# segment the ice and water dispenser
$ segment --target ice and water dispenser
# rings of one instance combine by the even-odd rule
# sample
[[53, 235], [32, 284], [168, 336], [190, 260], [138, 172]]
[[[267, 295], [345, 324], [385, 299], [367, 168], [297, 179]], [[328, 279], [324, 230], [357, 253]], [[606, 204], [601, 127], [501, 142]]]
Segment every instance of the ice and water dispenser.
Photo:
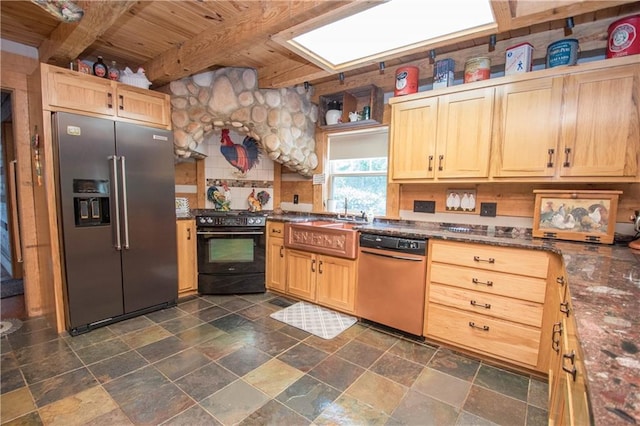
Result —
[[109, 192], [109, 180], [80, 179], [73, 179], [74, 209], [75, 223], [76, 227], [88, 227], [106, 225], [110, 225]]

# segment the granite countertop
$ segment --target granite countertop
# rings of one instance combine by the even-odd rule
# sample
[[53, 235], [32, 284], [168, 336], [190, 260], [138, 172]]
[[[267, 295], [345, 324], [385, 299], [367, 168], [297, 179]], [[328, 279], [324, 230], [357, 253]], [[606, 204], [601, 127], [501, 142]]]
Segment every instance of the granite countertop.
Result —
[[[550, 251], [562, 256], [565, 265], [577, 327], [577, 332], [584, 358], [588, 392], [594, 419], [596, 425], [627, 425], [640, 423], [640, 252], [629, 249], [626, 244], [618, 245], [606, 245], [532, 238], [530, 229], [451, 224], [381, 219], [376, 218], [373, 223], [362, 224], [354, 228], [364, 232], [401, 236], [409, 238], [430, 238]], [[322, 216], [307, 214], [284, 214], [269, 216], [269, 220], [298, 222], [312, 220]]]

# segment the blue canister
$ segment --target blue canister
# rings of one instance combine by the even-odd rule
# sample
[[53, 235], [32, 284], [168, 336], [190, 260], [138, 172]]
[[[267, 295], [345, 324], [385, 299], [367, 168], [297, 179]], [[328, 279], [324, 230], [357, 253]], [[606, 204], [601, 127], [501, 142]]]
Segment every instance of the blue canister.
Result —
[[578, 39], [562, 39], [550, 44], [547, 49], [547, 53], [546, 68], [552, 68], [557, 66], [574, 65], [577, 63], [578, 49]]

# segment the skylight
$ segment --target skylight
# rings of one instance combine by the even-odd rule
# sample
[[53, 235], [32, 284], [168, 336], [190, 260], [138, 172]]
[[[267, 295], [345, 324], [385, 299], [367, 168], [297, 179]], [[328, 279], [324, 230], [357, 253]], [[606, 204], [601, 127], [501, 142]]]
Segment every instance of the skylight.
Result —
[[448, 35], [454, 35], [463, 31], [485, 30], [489, 26], [496, 26], [489, 0], [449, 0], [440, 2], [419, 0], [390, 0], [359, 13], [299, 35], [289, 40], [290, 47], [302, 52], [319, 65], [328, 70], [335, 70], [368, 60], [383, 58], [384, 56], [427, 45]]

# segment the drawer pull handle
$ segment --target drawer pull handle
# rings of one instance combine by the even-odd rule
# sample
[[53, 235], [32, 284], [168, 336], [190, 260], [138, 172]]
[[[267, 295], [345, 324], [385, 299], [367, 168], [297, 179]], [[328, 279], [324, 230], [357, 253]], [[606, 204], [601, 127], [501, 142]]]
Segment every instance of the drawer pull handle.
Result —
[[107, 92], [107, 108], [111, 109], [112, 107], [113, 109], [113, 95], [111, 92]]
[[315, 273], [316, 272], [315, 267], [316, 260], [314, 258], [311, 263], [311, 271]]
[[[562, 367], [563, 371], [567, 372], [567, 373], [571, 374], [572, 378], [575, 383], [577, 372], [577, 370], [575, 366], [575, 351], [573, 350], [568, 354], [563, 354], [563, 363]], [[565, 367], [564, 362], [568, 358], [571, 362], [571, 368], [569, 368]]]
[[486, 309], [490, 309], [491, 307], [491, 305], [489, 304], [480, 304], [478, 303], [474, 300], [470, 300], [470, 304], [473, 306], [482, 307]]
[[564, 276], [560, 276], [556, 278], [556, 282], [560, 285], [563, 286], [565, 285], [565, 281]]
[[548, 149], [548, 155], [549, 157], [547, 165], [548, 168], [552, 168], [554, 164], [553, 161], [553, 154], [554, 156], [555, 150], [553, 149]]
[[323, 273], [322, 269], [323, 261], [319, 261], [319, 264], [318, 273], [321, 274]]
[[279, 251], [279, 255], [282, 259], [284, 257], [283, 252], [284, 247], [282, 246], [281, 246]]
[[485, 285], [489, 287], [493, 286], [493, 282], [489, 280], [485, 281], [487, 282], [482, 282], [480, 281], [476, 278], [472, 278], [472, 283], [475, 284]]
[[[562, 323], [558, 322], [553, 324], [552, 341], [552, 349], [557, 353], [559, 353], [560, 349], [560, 337], [562, 334], [563, 329], [562, 327]], [[557, 334], [557, 339], [556, 337]]]
[[486, 262], [491, 264], [495, 263], [495, 259], [493, 258], [483, 259], [478, 256], [474, 256], [473, 259], [476, 262]]
[[560, 304], [560, 312], [564, 313], [568, 318], [570, 313], [569, 303], [567, 302], [563, 302], [561, 303]]
[[443, 171], [443, 164], [444, 155], [439, 155], [439, 160], [438, 169], [439, 171]]
[[433, 155], [429, 155], [428, 158], [428, 171], [433, 171], [433, 167], [432, 163], [434, 158]]
[[281, 233], [281, 229], [272, 229], [271, 231], [272, 233], [276, 233], [280, 234]]
[[470, 327], [478, 329], [484, 331], [489, 331], [489, 326], [483, 325], [485, 326], [476, 326], [474, 322], [470, 322], [468, 323]]
[[571, 153], [571, 148], [565, 148], [564, 152], [565, 154], [565, 160], [563, 164], [563, 167], [570, 167], [570, 164], [569, 157]]

